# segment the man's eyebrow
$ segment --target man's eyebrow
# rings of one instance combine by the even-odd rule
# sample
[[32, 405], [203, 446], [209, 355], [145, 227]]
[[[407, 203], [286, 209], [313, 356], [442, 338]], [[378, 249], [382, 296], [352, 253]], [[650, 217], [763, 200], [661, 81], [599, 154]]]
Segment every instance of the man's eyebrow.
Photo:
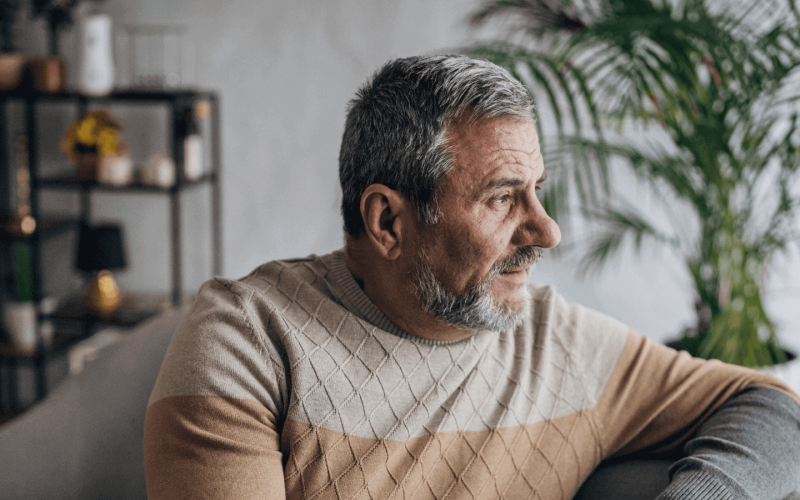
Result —
[[497, 179], [489, 183], [484, 190], [485, 191], [493, 190], [505, 187], [515, 187], [524, 184], [524, 181], [520, 178], [507, 178], [503, 178]]
[[524, 184], [524, 180], [520, 178], [503, 177], [501, 178], [492, 180], [488, 182], [475, 192], [474, 193], [473, 199], [477, 200], [489, 193], [505, 187], [516, 187]]
[[[520, 178], [503, 177], [489, 182], [481, 191], [482, 193], [506, 187], [514, 187], [522, 185], [526, 182]], [[547, 177], [545, 169], [536, 183], [538, 185], [545, 181]]]

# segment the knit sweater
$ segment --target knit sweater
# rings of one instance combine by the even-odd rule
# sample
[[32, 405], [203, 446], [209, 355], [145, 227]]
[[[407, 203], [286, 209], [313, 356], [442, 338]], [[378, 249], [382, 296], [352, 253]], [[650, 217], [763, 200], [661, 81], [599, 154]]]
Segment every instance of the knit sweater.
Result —
[[[577, 305], [567, 304], [551, 287], [531, 285], [531, 315], [517, 330], [478, 333], [460, 341], [436, 342], [411, 335], [392, 324], [361, 290], [347, 268], [342, 253], [266, 263], [239, 281], [216, 278], [203, 285], [191, 312], [172, 340], [147, 407], [144, 454], [149, 498], [520, 498], [569, 499], [602, 459], [634, 453], [660, 453], [680, 447], [725, 402], [747, 387], [767, 387], [796, 411], [798, 397], [778, 381], [759, 372], [714, 361], [699, 360], [647, 340], [614, 319]], [[697, 484], [713, 493], [727, 487], [725, 482], [697, 472], [690, 464], [683, 486]]]

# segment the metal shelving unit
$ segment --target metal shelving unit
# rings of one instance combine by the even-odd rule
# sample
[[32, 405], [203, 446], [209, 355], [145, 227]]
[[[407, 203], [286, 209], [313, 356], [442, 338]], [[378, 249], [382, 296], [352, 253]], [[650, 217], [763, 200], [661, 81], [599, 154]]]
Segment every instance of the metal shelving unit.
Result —
[[[11, 154], [4, 150], [8, 142], [7, 118], [9, 104], [15, 101], [23, 106], [23, 130], [27, 134], [31, 214], [37, 221], [37, 230], [26, 236], [13, 235], [0, 228], [0, 243], [3, 259], [10, 257], [10, 248], [16, 244], [29, 244], [33, 269], [34, 299], [36, 303], [43, 299], [43, 281], [41, 255], [41, 245], [47, 239], [62, 232], [75, 230], [81, 222], [89, 222], [93, 192], [139, 196], [165, 196], [169, 198], [169, 224], [171, 281], [170, 298], [173, 306], [180, 306], [183, 296], [181, 213], [181, 193], [201, 185], [210, 185], [212, 265], [214, 274], [221, 274], [221, 250], [220, 171], [221, 167], [219, 99], [216, 92], [183, 89], [172, 91], [131, 91], [115, 92], [105, 97], [89, 97], [73, 92], [50, 94], [23, 92], [0, 92], [0, 174], [8, 176], [11, 163]], [[74, 175], [46, 177], [39, 176], [39, 107], [52, 103], [72, 103], [76, 105], [78, 115], [94, 106], [135, 105], [147, 106], [166, 105], [168, 109], [168, 141], [177, 172], [174, 185], [165, 188], [138, 183], [118, 187], [85, 181]], [[211, 156], [207, 163], [206, 174], [190, 182], [182, 177], [184, 158], [180, 130], [184, 112], [199, 101], [207, 101], [210, 105], [210, 126], [208, 132]], [[26, 362], [34, 365], [37, 375], [37, 399], [43, 398], [47, 391], [44, 375], [48, 357], [64, 350], [83, 336], [71, 333], [47, 348], [41, 345], [36, 353], [26, 356], [15, 353], [6, 346], [0, 345], [0, 410], [3, 410], [3, 363], [7, 362], [15, 368], [19, 363]], [[56, 218], [40, 217], [39, 204], [40, 198], [46, 191], [66, 190], [80, 193], [80, 213], [75, 217]], [[5, 209], [9, 206], [10, 188], [4, 185], [0, 190], [0, 199]], [[94, 324], [98, 319], [72, 314], [69, 320]], [[123, 322], [120, 326], [132, 326]]]

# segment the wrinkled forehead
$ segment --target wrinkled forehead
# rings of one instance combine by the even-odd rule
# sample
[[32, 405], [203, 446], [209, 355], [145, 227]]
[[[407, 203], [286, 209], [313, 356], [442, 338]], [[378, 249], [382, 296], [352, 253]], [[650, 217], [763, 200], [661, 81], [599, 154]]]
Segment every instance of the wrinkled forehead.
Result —
[[515, 166], [522, 168], [531, 167], [534, 160], [541, 155], [538, 136], [533, 122], [513, 116], [473, 121], [468, 119], [455, 120], [448, 129], [446, 141], [452, 163], [449, 175], [478, 174], [489, 174], [494, 170], [504, 166], [513, 168]]
[[538, 181], [542, 174], [541, 170], [542, 162], [538, 138], [533, 124], [525, 120], [500, 118], [491, 120], [481, 120], [471, 124], [465, 122], [454, 128], [448, 138], [448, 146], [451, 163], [449, 170], [440, 183], [437, 190], [437, 198], [439, 202], [455, 203], [459, 205], [475, 202], [489, 191], [502, 186], [523, 189], [527, 186]]

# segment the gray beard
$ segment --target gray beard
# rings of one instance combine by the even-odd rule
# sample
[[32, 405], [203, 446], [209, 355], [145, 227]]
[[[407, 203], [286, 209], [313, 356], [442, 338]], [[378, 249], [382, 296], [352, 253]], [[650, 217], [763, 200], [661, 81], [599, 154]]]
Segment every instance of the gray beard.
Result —
[[520, 310], [515, 310], [496, 301], [490, 294], [493, 280], [503, 272], [530, 264], [534, 265], [542, 259], [542, 248], [535, 246], [518, 247], [515, 253], [494, 265], [486, 278], [457, 297], [446, 290], [436, 277], [430, 265], [428, 257], [422, 246], [420, 263], [414, 277], [417, 294], [425, 311], [448, 325], [474, 332], [486, 330], [501, 331], [519, 326], [529, 312], [530, 304], [530, 295], [527, 287], [523, 287], [524, 307]]

